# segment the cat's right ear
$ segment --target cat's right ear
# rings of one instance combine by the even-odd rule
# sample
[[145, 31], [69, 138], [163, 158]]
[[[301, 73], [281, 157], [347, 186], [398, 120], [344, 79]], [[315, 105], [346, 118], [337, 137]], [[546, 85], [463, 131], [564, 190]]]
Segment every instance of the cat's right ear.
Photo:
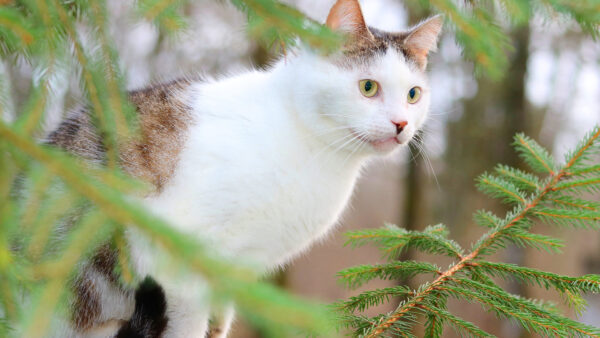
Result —
[[326, 26], [332, 30], [341, 32], [349, 35], [352, 40], [372, 39], [373, 37], [366, 24], [358, 0], [337, 0], [329, 12], [326, 22]]

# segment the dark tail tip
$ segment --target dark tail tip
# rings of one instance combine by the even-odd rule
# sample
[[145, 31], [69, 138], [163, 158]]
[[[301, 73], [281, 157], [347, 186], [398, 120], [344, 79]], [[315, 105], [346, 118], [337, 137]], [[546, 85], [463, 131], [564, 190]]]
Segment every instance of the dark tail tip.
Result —
[[118, 338], [154, 338], [161, 337], [166, 327], [167, 323], [166, 310], [167, 306], [165, 294], [161, 286], [148, 276], [139, 285], [135, 293], [135, 308], [131, 319], [123, 325], [115, 337]]

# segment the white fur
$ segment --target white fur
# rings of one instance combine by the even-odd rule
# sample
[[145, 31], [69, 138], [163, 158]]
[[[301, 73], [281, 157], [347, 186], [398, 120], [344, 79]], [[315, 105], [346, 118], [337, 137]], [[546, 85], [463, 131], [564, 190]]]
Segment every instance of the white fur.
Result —
[[[191, 105], [194, 122], [189, 130], [176, 172], [161, 194], [142, 201], [153, 212], [169, 221], [177, 229], [208, 244], [224, 256], [247, 261], [261, 271], [272, 270], [287, 263], [332, 229], [347, 204], [362, 166], [370, 157], [388, 154], [398, 147], [396, 142], [377, 148], [366, 140], [376, 141], [396, 136], [396, 127], [391, 121], [407, 121], [408, 125], [398, 137], [399, 143], [406, 144], [426, 119], [429, 103], [429, 92], [424, 74], [405, 61], [404, 57], [390, 48], [385, 55], [351, 69], [339, 67], [324, 57], [305, 49], [300, 49], [267, 71], [254, 71], [210, 83], [195, 83], [186, 94]], [[135, 235], [129, 237], [139, 273], [152, 275], [165, 287], [170, 312], [178, 312], [177, 324], [170, 315], [167, 336], [203, 337], [207, 319], [206, 290], [200, 279], [183, 281], [165, 264], [157, 264], [161, 259], [155, 248]], [[361, 94], [358, 84], [361, 79], [372, 79], [380, 84], [380, 94], [373, 98], [366, 98]], [[422, 98], [415, 104], [407, 103], [407, 92], [414, 86], [422, 87]]]

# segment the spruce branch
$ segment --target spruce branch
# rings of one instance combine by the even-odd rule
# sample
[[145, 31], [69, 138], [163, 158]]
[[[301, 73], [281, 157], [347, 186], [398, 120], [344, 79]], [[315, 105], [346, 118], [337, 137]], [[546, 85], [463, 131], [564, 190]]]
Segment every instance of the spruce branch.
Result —
[[600, 333], [599, 329], [582, 324], [561, 316], [550, 313], [544, 310], [534, 303], [509, 294], [498, 288], [494, 291], [489, 288], [485, 291], [470, 289], [447, 284], [443, 286], [438, 287], [438, 289], [446, 292], [451, 296], [469, 301], [475, 301], [502, 318], [513, 319], [517, 321], [524, 327], [549, 336], [584, 336], [599, 337]]
[[386, 228], [380, 229], [375, 229], [361, 230], [347, 233], [348, 241], [344, 244], [354, 247], [361, 246], [370, 243], [377, 243], [383, 253], [384, 257], [396, 257], [409, 248], [413, 248], [427, 253], [440, 254], [456, 258], [462, 258], [463, 250], [456, 242], [446, 238], [448, 231], [444, 225], [429, 226], [423, 232], [409, 231], [389, 224]]
[[495, 172], [501, 177], [515, 185], [518, 188], [524, 191], [533, 192], [541, 188], [541, 183], [539, 178], [531, 174], [518, 169], [513, 168], [505, 165], [499, 165], [495, 168]]
[[549, 253], [560, 253], [562, 248], [564, 247], [564, 242], [560, 239], [549, 236], [538, 234], [532, 233], [525, 230], [514, 227], [507, 231], [506, 236], [504, 237], [506, 241], [509, 241], [521, 247], [530, 247], [538, 249], [542, 249]]
[[[468, 337], [494, 337], [475, 325], [461, 318], [455, 316], [443, 309], [425, 305], [419, 305], [417, 309], [421, 309], [432, 318], [428, 318], [428, 328], [426, 325], [426, 337], [440, 337], [442, 333], [442, 324], [448, 324], [455, 328], [457, 332], [461, 333]], [[434, 321], [440, 322], [438, 324]]]
[[414, 294], [414, 292], [408, 288], [403, 286], [383, 288], [371, 291], [366, 291], [356, 296], [352, 297], [347, 301], [343, 301], [333, 304], [333, 307], [338, 310], [342, 310], [349, 313], [353, 313], [355, 311], [363, 312], [366, 308], [378, 305], [388, 301], [393, 297], [406, 297]]
[[486, 174], [483, 174], [478, 181], [477, 187], [482, 191], [488, 195], [492, 197], [501, 198], [503, 202], [511, 204], [514, 203], [522, 203], [526, 201], [526, 197], [515, 185], [510, 182], [494, 176]]
[[[584, 304], [580, 294], [587, 292], [600, 293], [600, 276], [592, 275], [577, 277], [568, 277], [511, 264], [482, 261], [482, 257], [502, 248], [507, 241], [555, 252], [564, 245], [560, 240], [530, 232], [532, 218], [540, 218], [567, 226], [584, 226], [597, 227], [600, 219], [597, 203], [583, 200], [564, 194], [568, 187], [581, 184], [581, 180], [571, 180], [575, 169], [586, 174], [595, 172], [595, 165], [585, 165], [585, 159], [589, 160], [600, 140], [600, 127], [595, 127], [568, 157], [564, 165], [557, 167], [549, 153], [533, 140], [521, 134], [516, 135], [514, 144], [521, 157], [536, 171], [549, 175], [544, 181], [531, 174], [504, 166], [498, 166], [495, 172], [505, 178], [500, 178], [486, 174], [479, 179], [480, 188], [494, 197], [506, 199], [516, 206], [504, 219], [486, 211], [478, 211], [475, 215], [476, 222], [490, 229], [482, 238], [473, 245], [470, 253], [463, 255], [445, 271], [439, 273], [435, 279], [407, 296], [394, 311], [380, 317], [369, 326], [360, 328], [357, 333], [369, 337], [376, 337], [397, 327], [399, 323], [413, 323], [415, 312], [424, 312], [427, 319], [427, 328], [431, 329], [432, 337], [439, 329], [432, 327], [443, 314], [431, 303], [441, 295], [457, 297], [480, 303], [501, 317], [516, 319], [523, 326], [548, 335], [568, 335], [600, 337], [600, 330], [590, 327], [548, 311], [534, 302], [512, 295], [499, 288], [489, 277], [514, 278], [523, 282], [557, 290], [562, 294], [577, 308]], [[418, 232], [395, 230], [388, 229], [351, 232], [350, 238], [360, 244], [370, 240], [385, 249], [390, 246], [390, 241], [413, 236], [418, 237]], [[596, 191], [600, 182], [590, 181], [588, 190]], [[361, 304], [353, 304], [352, 309], [365, 309]], [[369, 266], [361, 266], [362, 271], [368, 271]], [[385, 276], [392, 276], [395, 272], [387, 271]]]
[[118, 156], [116, 132], [115, 128], [113, 111], [107, 108], [106, 104], [103, 104], [101, 96], [101, 89], [97, 82], [98, 77], [94, 76], [94, 71], [79, 39], [76, 33], [73, 20], [69, 14], [57, 0], [50, 0], [53, 7], [58, 13], [59, 20], [66, 32], [66, 34], [73, 44], [76, 58], [82, 70], [82, 74], [84, 82], [94, 115], [93, 115], [98, 121], [99, 132], [103, 135], [103, 143], [106, 149], [108, 164], [109, 167], [114, 168], [117, 166], [117, 160]]
[[473, 262], [468, 264], [478, 268], [478, 270], [492, 276], [498, 276], [504, 278], [514, 278], [526, 283], [532, 284], [534, 283], [547, 289], [554, 288], [560, 292], [569, 291], [577, 293], [582, 292], [600, 293], [600, 276], [592, 275], [577, 277], [571, 277], [563, 276], [530, 268], [522, 267], [517, 265], [505, 263], [496, 263], [484, 261]]
[[397, 262], [375, 265], [374, 266], [368, 265], [352, 267], [341, 271], [337, 274], [341, 282], [352, 288], [356, 288], [373, 279], [377, 278], [386, 280], [391, 280], [411, 277], [419, 274], [426, 273], [439, 274], [441, 273], [439, 268], [432, 264], [412, 261], [405, 261], [403, 262]]

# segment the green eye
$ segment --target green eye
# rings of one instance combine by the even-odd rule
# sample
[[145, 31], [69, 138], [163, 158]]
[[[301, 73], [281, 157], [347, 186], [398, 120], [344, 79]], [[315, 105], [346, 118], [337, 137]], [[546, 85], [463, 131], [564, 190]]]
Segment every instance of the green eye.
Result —
[[408, 103], [413, 104], [419, 101], [419, 100], [421, 96], [421, 88], [419, 87], [414, 87], [410, 89], [407, 96]]
[[373, 80], [366, 79], [364, 80], [359, 81], [359, 87], [362, 94], [366, 97], [370, 98], [375, 96], [378, 92], [378, 84], [377, 82]]

